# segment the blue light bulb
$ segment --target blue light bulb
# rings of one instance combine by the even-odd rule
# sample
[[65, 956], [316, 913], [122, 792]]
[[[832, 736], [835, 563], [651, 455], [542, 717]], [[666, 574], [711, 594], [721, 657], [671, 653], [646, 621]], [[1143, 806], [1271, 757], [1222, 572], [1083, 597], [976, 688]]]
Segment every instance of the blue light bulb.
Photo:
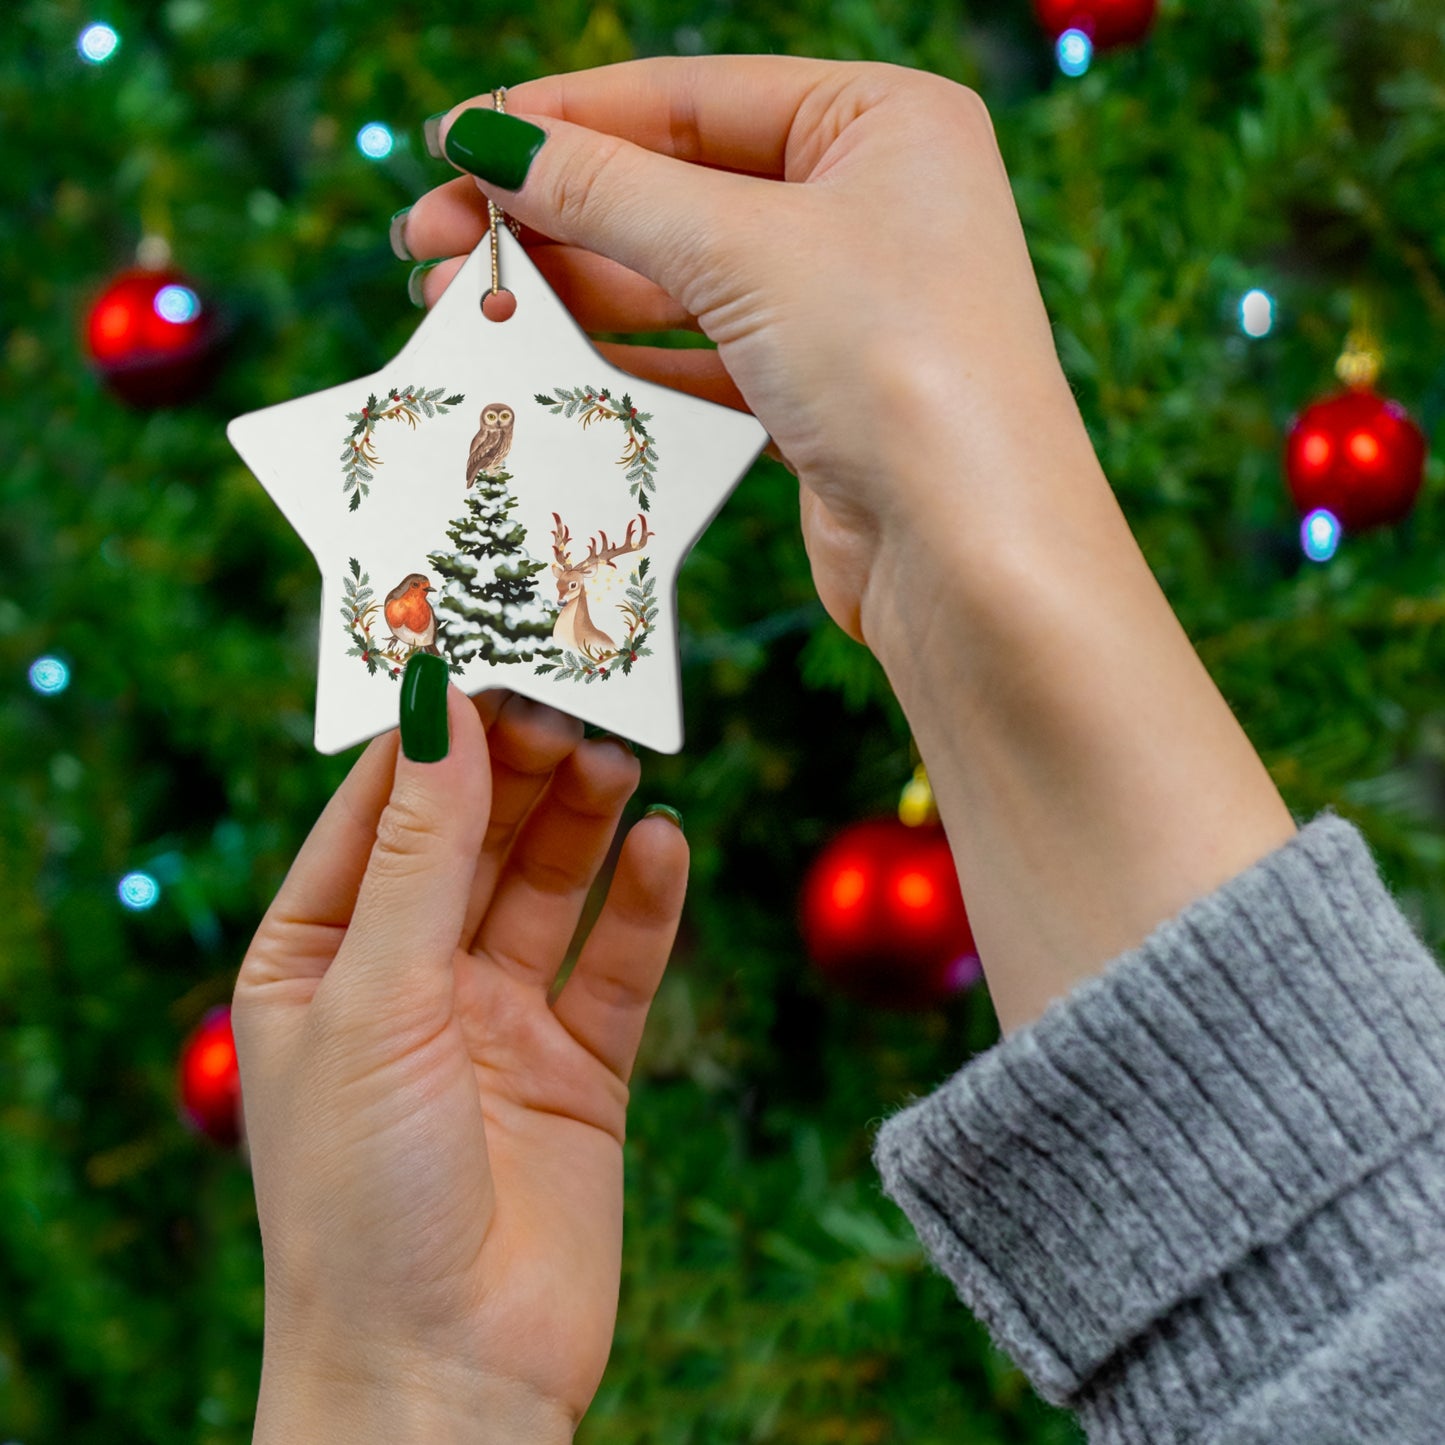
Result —
[[168, 284], [160, 289], [154, 298], [153, 307], [158, 316], [169, 323], [182, 324], [193, 320], [202, 310], [200, 299], [191, 288], [177, 284]]
[[1337, 551], [1342, 535], [1341, 525], [1336, 517], [1326, 509], [1320, 508], [1308, 513], [1301, 526], [1301, 544], [1306, 557], [1313, 561], [1322, 563], [1331, 559]]
[[1072, 28], [1059, 35], [1056, 45], [1056, 57], [1060, 69], [1066, 76], [1077, 77], [1086, 73], [1091, 65], [1094, 48], [1090, 37], [1080, 29]]
[[394, 137], [390, 128], [379, 122], [371, 122], [361, 128], [356, 137], [356, 143], [362, 154], [373, 160], [380, 160], [390, 155], [394, 147]]
[[68, 687], [70, 679], [70, 671], [67, 665], [59, 659], [51, 656], [38, 658], [31, 666], [28, 673], [29, 683], [34, 690], [43, 695], [54, 695], [62, 692]]
[[160, 897], [160, 886], [156, 879], [145, 872], [133, 871], [122, 878], [116, 890], [121, 903], [128, 909], [134, 911], [143, 911], [153, 906]]

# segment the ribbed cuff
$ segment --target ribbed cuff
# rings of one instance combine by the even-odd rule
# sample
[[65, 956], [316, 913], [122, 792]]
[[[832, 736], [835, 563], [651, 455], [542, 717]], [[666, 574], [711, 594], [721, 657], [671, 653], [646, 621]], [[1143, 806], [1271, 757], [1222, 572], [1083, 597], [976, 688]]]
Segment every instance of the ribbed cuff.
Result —
[[[1171, 1389], [1197, 1395], [1193, 1381], [1237, 1373], [1240, 1355], [1261, 1359], [1288, 1337], [1306, 1347], [1365, 1292], [1439, 1236], [1441, 1205], [1428, 1199], [1442, 1164], [1436, 1131], [1445, 1113], [1445, 978], [1392, 900], [1359, 832], [1326, 812], [1284, 846], [1156, 930], [1146, 942], [882, 1127], [873, 1153], [887, 1192], [907, 1214], [935, 1262], [1047, 1400], [1122, 1408], [1098, 1387], [1150, 1351], [1164, 1378], [1131, 1388], [1130, 1420], [1104, 1432], [1118, 1438], [1152, 1438], [1143, 1421], [1169, 1417]], [[1378, 1208], [1361, 1202], [1397, 1173], [1401, 1192], [1383, 1191]]]

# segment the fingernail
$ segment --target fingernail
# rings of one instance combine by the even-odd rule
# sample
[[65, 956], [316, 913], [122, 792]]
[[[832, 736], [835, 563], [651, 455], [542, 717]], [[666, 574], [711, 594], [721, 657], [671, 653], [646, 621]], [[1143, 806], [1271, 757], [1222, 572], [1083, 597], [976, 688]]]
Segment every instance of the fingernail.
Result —
[[422, 282], [425, 273], [440, 263], [439, 259], [425, 261], [415, 267], [409, 275], [407, 285], [407, 294], [413, 305], [420, 308], [425, 308], [426, 302]]
[[447, 112], [443, 111], [426, 118], [423, 123], [423, 133], [426, 149], [433, 158], [440, 160], [445, 158], [442, 149], [440, 137], [440, 125]]
[[400, 726], [402, 749], [408, 759], [419, 762], [434, 762], [445, 758], [449, 750], [449, 733], [447, 711], [447, 696], [449, 669], [443, 658], [427, 653], [413, 652], [407, 663], [400, 691]]
[[616, 743], [635, 756], [636, 750], [631, 741], [614, 733], [606, 731], [599, 731], [596, 735], [596, 740]]
[[470, 108], [460, 114], [446, 133], [445, 157], [458, 167], [507, 190], [516, 190], [523, 184], [531, 164], [547, 136], [541, 128], [519, 118], [485, 108]]
[[661, 804], [652, 804], [645, 811], [644, 817], [651, 817], [655, 815], [664, 816], [676, 826], [680, 831], [684, 831], [682, 816], [679, 811], [667, 805]]
[[408, 206], [395, 212], [389, 222], [389, 241], [394, 254], [398, 259], [405, 261], [413, 261], [417, 258], [412, 256], [406, 245], [405, 238], [406, 219], [412, 207]]

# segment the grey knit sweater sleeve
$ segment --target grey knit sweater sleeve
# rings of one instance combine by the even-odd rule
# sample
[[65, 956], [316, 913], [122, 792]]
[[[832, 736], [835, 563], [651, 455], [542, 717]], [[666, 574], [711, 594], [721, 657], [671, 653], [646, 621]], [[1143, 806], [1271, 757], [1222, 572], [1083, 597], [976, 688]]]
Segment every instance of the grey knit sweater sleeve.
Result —
[[1445, 977], [1393, 901], [1358, 830], [1327, 812], [1268, 857], [1161, 926], [1139, 947], [882, 1126], [874, 1154], [886, 1191], [906, 1213], [938, 1267], [1048, 1400], [1077, 1409], [1094, 1445], [1362, 1445], [1438, 1445], [1445, 1440]]

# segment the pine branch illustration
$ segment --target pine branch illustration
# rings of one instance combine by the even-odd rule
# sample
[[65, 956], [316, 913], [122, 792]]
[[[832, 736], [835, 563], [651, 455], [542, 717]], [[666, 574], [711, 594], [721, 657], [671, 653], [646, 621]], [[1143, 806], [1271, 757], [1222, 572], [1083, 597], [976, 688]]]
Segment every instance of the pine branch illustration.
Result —
[[375, 445], [374, 432], [378, 421], [401, 420], [414, 430], [420, 420], [446, 414], [466, 399], [464, 394], [456, 393], [443, 398], [444, 387], [426, 389], [409, 386], [390, 389], [384, 406], [373, 393], [359, 413], [346, 413], [346, 419], [354, 423], [340, 454], [343, 474], [343, 495], [350, 494], [349, 511], [355, 512], [370, 489], [369, 484], [375, 480], [374, 468], [382, 464]]
[[559, 414], [569, 419], [579, 417], [584, 430], [597, 420], [617, 420], [623, 425], [627, 437], [618, 465], [624, 467], [630, 493], [644, 512], [650, 511], [649, 493], [656, 490], [656, 443], [645, 424], [652, 419], [652, 413], [638, 411], [629, 392], [614, 400], [607, 388], [584, 387], [556, 387], [549, 393], [534, 393], [534, 400], [555, 415]]

